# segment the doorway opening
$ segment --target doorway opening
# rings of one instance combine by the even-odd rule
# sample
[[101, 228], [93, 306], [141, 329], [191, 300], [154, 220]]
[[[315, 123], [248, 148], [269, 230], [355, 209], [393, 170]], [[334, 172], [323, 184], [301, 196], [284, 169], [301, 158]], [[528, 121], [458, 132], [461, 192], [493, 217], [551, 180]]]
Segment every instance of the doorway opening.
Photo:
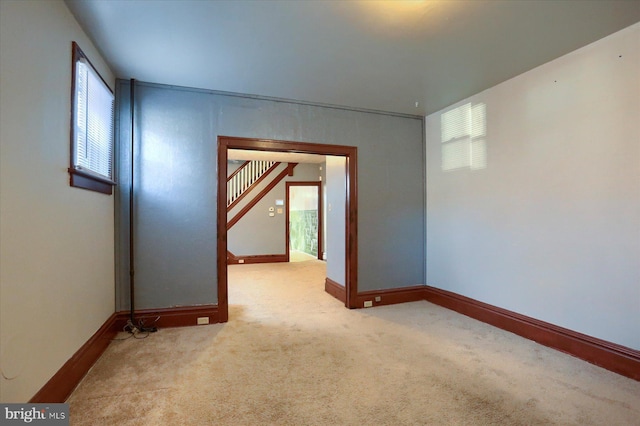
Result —
[[344, 243], [345, 297], [345, 306], [349, 308], [356, 308], [357, 286], [357, 148], [348, 146], [284, 141], [218, 136], [218, 149], [217, 230], [217, 276], [218, 310], [220, 322], [228, 322], [228, 287], [227, 256], [227, 171], [228, 149], [245, 150], [319, 155], [343, 157], [345, 166], [345, 227], [344, 231], [345, 239]]
[[287, 259], [291, 262], [297, 262], [311, 259], [313, 258], [323, 260], [322, 228], [323, 224], [322, 208], [321, 182], [286, 182], [286, 225]]

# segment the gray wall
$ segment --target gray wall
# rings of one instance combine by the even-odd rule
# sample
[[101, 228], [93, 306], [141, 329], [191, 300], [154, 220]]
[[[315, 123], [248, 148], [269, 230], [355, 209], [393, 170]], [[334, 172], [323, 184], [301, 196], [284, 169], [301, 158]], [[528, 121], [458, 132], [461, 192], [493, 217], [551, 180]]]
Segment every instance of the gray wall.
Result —
[[[147, 308], [216, 303], [216, 150], [218, 135], [248, 137], [356, 146], [358, 150], [359, 290], [370, 290], [409, 286], [424, 283], [424, 190], [422, 148], [423, 141], [422, 118], [400, 116], [237, 96], [144, 83], [137, 85], [136, 99], [137, 119], [137, 151], [140, 155], [136, 172], [135, 244], [136, 260], [136, 308]], [[128, 209], [129, 81], [118, 81], [118, 133], [120, 166], [117, 199], [118, 309], [128, 308], [128, 242], [127, 235]]]
[[499, 85], [449, 108], [445, 112], [467, 102], [486, 105], [486, 168], [442, 170], [441, 113], [426, 118], [427, 204], [427, 284], [444, 289], [583, 333], [640, 350], [640, 125], [640, 23]]
[[321, 179], [322, 183], [321, 185], [322, 209], [322, 218], [323, 222], [322, 225], [323, 229], [322, 233], [323, 247], [323, 252], [321, 258], [326, 260], [327, 242], [327, 232], [328, 228], [327, 221], [327, 200], [326, 181], [327, 177], [326, 172], [326, 162], [319, 165], [321, 167], [320, 174]]
[[345, 246], [346, 195], [346, 162], [344, 157], [327, 156], [326, 161], [326, 223], [329, 230], [326, 241], [327, 265], [326, 273], [327, 277], [336, 283], [344, 286], [346, 281]]
[[[286, 181], [319, 181], [319, 164], [298, 164], [294, 170], [294, 176], [288, 176], [277, 185], [227, 232], [228, 248], [234, 255], [241, 256], [255, 255], [286, 254], [286, 210], [288, 206], [281, 206], [282, 214], [275, 213], [274, 217], [269, 216], [269, 207], [279, 208], [275, 204], [275, 199], [286, 200]], [[227, 214], [229, 220], [260, 191], [258, 187], [245, 198], [246, 202], [240, 204]], [[283, 163], [263, 181], [261, 186], [268, 185], [288, 164]]]

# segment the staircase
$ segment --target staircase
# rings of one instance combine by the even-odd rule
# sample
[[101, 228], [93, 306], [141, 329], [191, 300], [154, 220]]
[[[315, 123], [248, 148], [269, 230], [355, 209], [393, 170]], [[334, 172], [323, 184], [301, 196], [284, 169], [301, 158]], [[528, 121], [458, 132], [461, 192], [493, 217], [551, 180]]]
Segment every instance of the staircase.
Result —
[[255, 161], [247, 161], [243, 164], [227, 178], [227, 207], [229, 211], [235, 203], [237, 203], [250, 187], [255, 184], [281, 163], [270, 161], [253, 160]]
[[[270, 161], [254, 161], [245, 162], [227, 178], [227, 231], [235, 225], [265, 197], [279, 183], [288, 176], [293, 176], [297, 163], [285, 163]], [[227, 250], [227, 263], [232, 264], [244, 263], [281, 262], [288, 261], [288, 257], [284, 255], [250, 256], [236, 256]], [[277, 169], [281, 169], [279, 173], [267, 181], [267, 177]], [[241, 206], [237, 205], [246, 197], [247, 201]]]
[[[227, 212], [229, 213], [236, 205], [265, 179], [272, 172], [278, 168], [282, 163], [278, 162], [262, 161], [247, 161], [227, 178]], [[283, 170], [268, 183], [248, 202], [232, 217], [227, 219], [227, 229], [230, 229], [280, 182], [287, 176], [293, 176], [293, 171], [298, 163], [287, 163]]]

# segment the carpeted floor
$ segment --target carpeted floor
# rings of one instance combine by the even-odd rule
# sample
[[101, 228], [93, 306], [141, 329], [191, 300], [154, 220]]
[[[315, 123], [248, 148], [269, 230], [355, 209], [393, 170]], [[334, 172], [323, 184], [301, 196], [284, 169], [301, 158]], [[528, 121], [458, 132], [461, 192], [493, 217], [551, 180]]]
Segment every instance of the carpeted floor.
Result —
[[314, 260], [317, 258], [316, 257], [306, 253], [295, 250], [290, 250], [290, 262], [301, 262], [310, 260]]
[[426, 302], [419, 302], [351, 311], [324, 292], [324, 263], [319, 261], [291, 263], [240, 265], [229, 266], [230, 321], [226, 324], [161, 330], [143, 340], [114, 341], [69, 399], [72, 425], [545, 425], [640, 425], [640, 383]]

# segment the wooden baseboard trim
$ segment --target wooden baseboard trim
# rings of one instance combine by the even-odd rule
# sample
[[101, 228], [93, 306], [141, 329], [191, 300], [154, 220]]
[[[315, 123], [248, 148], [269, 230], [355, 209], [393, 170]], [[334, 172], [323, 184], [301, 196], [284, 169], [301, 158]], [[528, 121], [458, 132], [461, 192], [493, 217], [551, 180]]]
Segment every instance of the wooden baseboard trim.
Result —
[[372, 291], [358, 292], [356, 300], [358, 309], [364, 307], [365, 301], [371, 301], [373, 306], [378, 306], [396, 304], [424, 300], [424, 286], [420, 285], [421, 286], [414, 286], [390, 289]]
[[424, 299], [428, 301], [521, 336], [557, 350], [564, 352], [606, 369], [636, 380], [640, 380], [640, 351], [599, 339], [513, 312], [491, 305], [451, 292], [428, 286], [424, 286]]
[[327, 277], [325, 280], [325, 291], [335, 298], [342, 302], [342, 303], [346, 303], [346, 291], [345, 287], [341, 285]]
[[[219, 323], [218, 305], [199, 305], [197, 306], [191, 306], [164, 308], [148, 309], [136, 310], [134, 316], [136, 322], [143, 321], [145, 326], [155, 326], [161, 328], [192, 326], [198, 325], [198, 318], [207, 317], [209, 320], [209, 324]], [[119, 311], [115, 323], [115, 331], [121, 331], [126, 324], [130, 317], [130, 311]]]
[[[126, 325], [130, 315], [128, 311], [121, 311], [111, 315], [100, 328], [53, 376], [30, 400], [29, 403], [63, 403], [70, 395], [86, 374], [104, 352], [118, 332]], [[202, 305], [198, 306], [137, 310], [135, 314], [136, 321], [143, 320], [147, 326], [153, 325], [166, 328], [197, 325], [197, 318], [208, 317], [210, 324], [219, 322], [218, 305]], [[154, 323], [159, 316], [160, 318]]]
[[259, 255], [239, 256], [233, 255], [230, 251], [228, 253], [227, 261], [229, 265], [238, 264], [244, 264], [267, 263], [273, 263], [288, 262], [289, 260], [286, 254]]
[[100, 328], [53, 376], [30, 400], [29, 403], [62, 403], [67, 399], [89, 370], [105, 351], [112, 340], [116, 335], [115, 326], [117, 319], [117, 314], [113, 313]]

